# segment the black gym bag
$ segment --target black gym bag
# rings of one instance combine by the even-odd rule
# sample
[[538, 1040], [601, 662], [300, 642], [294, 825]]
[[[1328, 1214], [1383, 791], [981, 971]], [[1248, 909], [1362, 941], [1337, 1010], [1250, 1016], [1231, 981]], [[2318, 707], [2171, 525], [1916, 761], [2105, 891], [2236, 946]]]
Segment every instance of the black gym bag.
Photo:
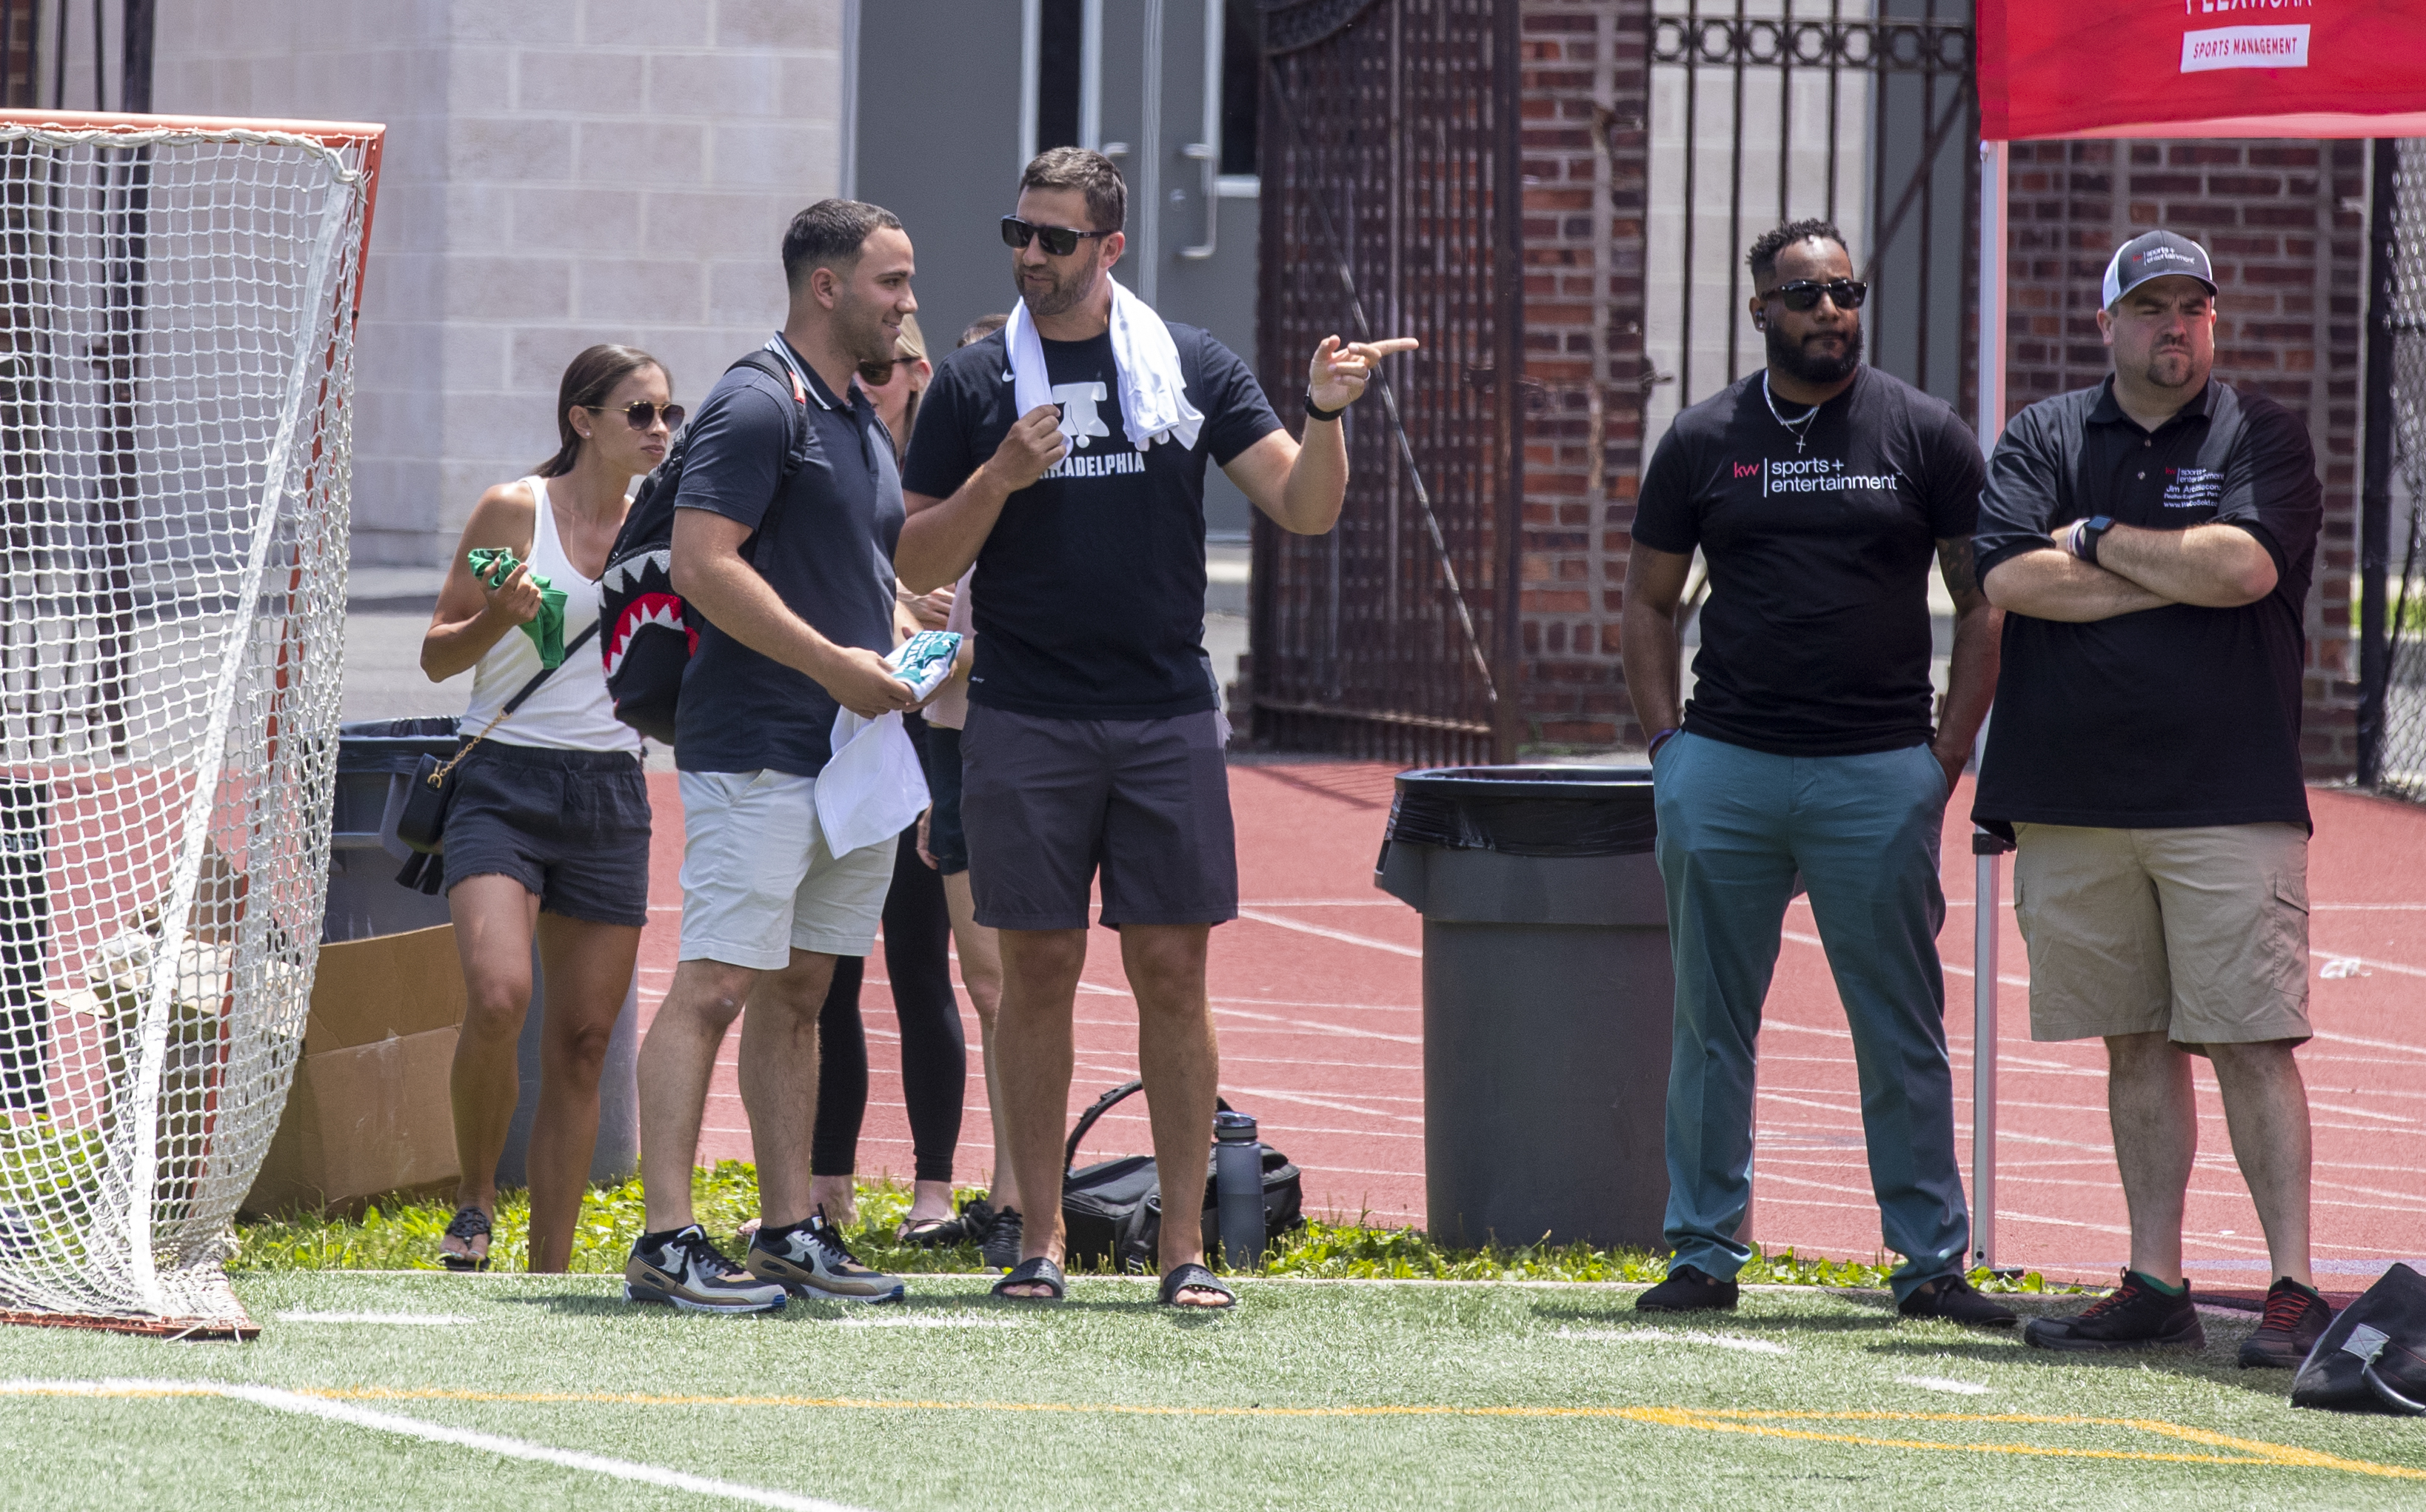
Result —
[[[1132, 1080], [1108, 1090], [1081, 1115], [1066, 1144], [1062, 1202], [1067, 1268], [1107, 1263], [1120, 1272], [1155, 1273], [1162, 1209], [1156, 1161], [1149, 1155], [1122, 1156], [1079, 1169], [1072, 1169], [1081, 1140], [1110, 1107], [1141, 1089], [1142, 1082]], [[1281, 1151], [1260, 1145], [1267, 1237], [1302, 1225], [1302, 1173]], [[1204, 1228], [1209, 1247], [1219, 1232], [1215, 1177], [1209, 1166], [1204, 1195]], [[1231, 1111], [1227, 1102], [1217, 1101], [1221, 1111]]]
[[2373, 1286], [2335, 1319], [2296, 1373], [2290, 1398], [2293, 1407], [2426, 1416], [2426, 1278], [2404, 1263], [2395, 1263]]

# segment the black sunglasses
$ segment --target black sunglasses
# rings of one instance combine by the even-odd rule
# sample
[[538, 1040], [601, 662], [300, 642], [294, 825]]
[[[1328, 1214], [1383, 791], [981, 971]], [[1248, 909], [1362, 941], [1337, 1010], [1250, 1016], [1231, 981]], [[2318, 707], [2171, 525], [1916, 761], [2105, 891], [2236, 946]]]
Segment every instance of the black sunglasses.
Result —
[[1821, 295], [1826, 294], [1839, 310], [1858, 310], [1867, 298], [1868, 286], [1863, 281], [1839, 279], [1828, 282], [1802, 280], [1787, 282], [1762, 294], [1760, 298], [1781, 299], [1790, 311], [1803, 312], [1815, 309]]
[[[687, 415], [686, 408], [671, 403], [661, 407], [648, 401], [637, 401], [627, 406], [621, 411], [635, 431], [647, 431], [660, 415], [670, 430], [679, 428]], [[583, 406], [594, 412], [603, 414], [609, 411], [603, 406]]]
[[1081, 240], [1110, 235], [1112, 232], [1034, 225], [1012, 216], [1005, 216], [1001, 221], [1001, 233], [1006, 245], [1015, 249], [1025, 249], [1032, 239], [1041, 239], [1044, 251], [1055, 256], [1066, 256], [1075, 251]]
[[922, 361], [919, 357], [903, 355], [887, 360], [862, 362], [857, 365], [857, 374], [863, 383], [872, 386], [881, 386], [890, 382], [898, 365]]

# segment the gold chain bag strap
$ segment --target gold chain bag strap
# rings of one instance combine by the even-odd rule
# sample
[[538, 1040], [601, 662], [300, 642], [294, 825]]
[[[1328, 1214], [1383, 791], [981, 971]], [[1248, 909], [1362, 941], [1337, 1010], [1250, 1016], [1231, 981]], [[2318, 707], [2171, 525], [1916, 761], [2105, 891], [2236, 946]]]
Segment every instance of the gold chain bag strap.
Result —
[[[425, 856], [443, 853], [445, 814], [459, 787], [450, 780], [456, 768], [495, 728], [532, 697], [557, 668], [543, 668], [519, 690], [477, 734], [471, 736], [443, 765], [435, 755], [425, 754], [420, 760], [396, 824], [396, 838], [409, 848]], [[565, 648], [564, 666], [597, 634], [598, 622], [594, 621]]]

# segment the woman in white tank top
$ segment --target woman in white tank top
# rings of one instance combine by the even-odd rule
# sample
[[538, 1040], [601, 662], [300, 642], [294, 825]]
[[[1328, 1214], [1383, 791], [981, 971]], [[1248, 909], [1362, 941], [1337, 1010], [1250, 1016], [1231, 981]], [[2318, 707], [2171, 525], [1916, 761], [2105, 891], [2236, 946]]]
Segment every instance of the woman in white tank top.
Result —
[[[464, 735], [490, 732], [457, 769], [445, 836], [445, 885], [469, 995], [449, 1084], [461, 1174], [456, 1214], [440, 1250], [449, 1269], [486, 1269], [495, 1201], [494, 1174], [518, 1097], [516, 1049], [532, 989], [531, 951], [536, 937], [544, 973], [541, 1096], [529, 1144], [530, 1270], [565, 1270], [597, 1136], [600, 1069], [631, 980], [647, 908], [650, 814], [637, 733], [615, 718], [595, 638], [576, 648], [510, 716], [501, 711], [543, 668], [536, 641], [523, 629], [542, 607], [534, 574], [564, 594], [564, 645], [593, 626], [599, 612], [598, 577], [624, 517], [631, 480], [660, 461], [682, 417], [663, 364], [634, 347], [600, 345], [582, 352], [564, 372], [557, 410], [561, 447], [533, 476], [488, 490], [474, 509], [448, 567], [420, 662], [433, 682], [476, 671]], [[466, 554], [480, 547], [508, 549], [523, 565], [493, 590], [469, 571]]]

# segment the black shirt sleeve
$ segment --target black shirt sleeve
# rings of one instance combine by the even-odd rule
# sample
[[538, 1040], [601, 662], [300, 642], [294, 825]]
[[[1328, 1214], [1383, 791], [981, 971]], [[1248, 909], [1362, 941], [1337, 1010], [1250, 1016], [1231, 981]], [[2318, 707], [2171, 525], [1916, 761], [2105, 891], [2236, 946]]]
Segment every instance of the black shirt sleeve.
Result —
[[1639, 491], [1636, 513], [1630, 531], [1631, 539], [1655, 550], [1680, 555], [1693, 553], [1700, 541], [1698, 511], [1694, 501], [1688, 444], [1679, 435], [1680, 426], [1673, 426], [1659, 442]]
[[692, 423], [674, 507], [708, 510], [757, 530], [776, 497], [791, 445], [789, 396], [774, 391], [771, 378], [746, 369], [739, 381], [718, 387]]
[[2055, 549], [2049, 536], [2060, 502], [2062, 460], [2035, 405], [2010, 421], [1988, 461], [1985, 487], [1981, 494], [1975, 541], [1976, 571], [1981, 580], [2001, 563], [2037, 549]]
[[1939, 408], [1933, 434], [1929, 437], [1930, 475], [1923, 502], [1933, 539], [1942, 540], [1969, 538], [1978, 527], [1985, 465], [1973, 434], [1949, 409]]
[[1197, 402], [1205, 418], [1202, 437], [1216, 465], [1224, 467], [1266, 435], [1283, 427], [1261, 387], [1245, 362], [1211, 335], [1203, 335], [1198, 367], [1205, 396]]
[[2214, 521], [2242, 527], [2269, 550], [2280, 579], [2289, 578], [2291, 559], [2305, 556], [2321, 524], [2321, 489], [2316, 475], [2311, 442], [2305, 426], [2289, 410], [2274, 404], [2248, 404], [2248, 417], [2234, 456], [2228, 462]]
[[972, 440], [976, 426], [964, 376], [971, 362], [946, 362], [923, 395], [903, 466], [901, 482], [904, 491], [943, 499], [957, 491], [986, 458], [973, 455]]

